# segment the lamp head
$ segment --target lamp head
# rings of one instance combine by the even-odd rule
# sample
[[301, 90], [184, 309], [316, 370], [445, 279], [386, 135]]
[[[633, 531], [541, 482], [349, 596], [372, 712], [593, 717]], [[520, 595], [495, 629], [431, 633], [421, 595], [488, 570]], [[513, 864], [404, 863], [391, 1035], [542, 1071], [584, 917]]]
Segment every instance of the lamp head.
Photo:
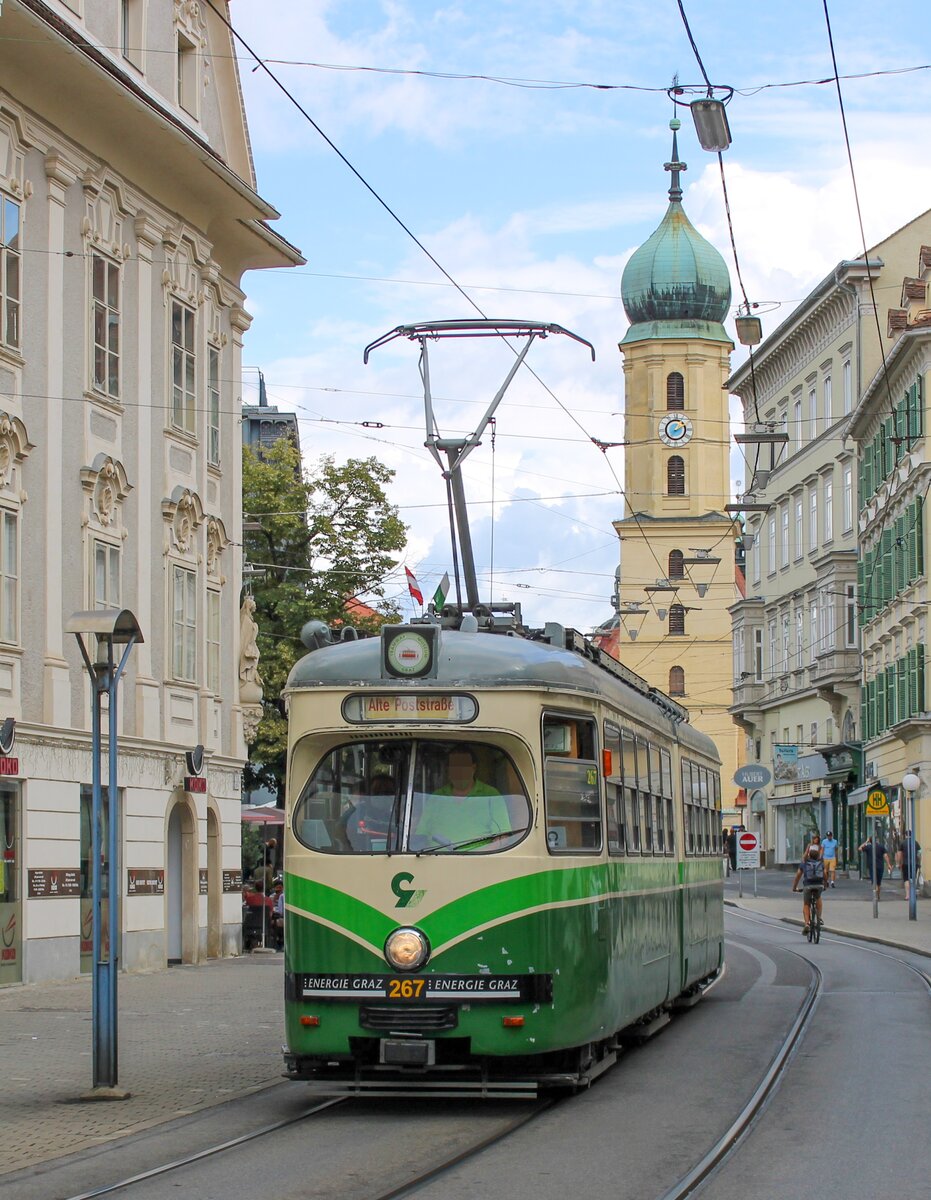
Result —
[[921, 782], [920, 777], [913, 771], [907, 771], [902, 779], [902, 786], [905, 791], [910, 793], [916, 791], [920, 788]]

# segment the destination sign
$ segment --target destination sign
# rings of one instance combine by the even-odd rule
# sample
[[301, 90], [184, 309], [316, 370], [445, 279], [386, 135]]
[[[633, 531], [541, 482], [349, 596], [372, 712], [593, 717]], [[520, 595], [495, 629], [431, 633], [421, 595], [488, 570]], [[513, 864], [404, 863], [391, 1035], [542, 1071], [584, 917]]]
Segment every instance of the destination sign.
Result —
[[478, 711], [477, 701], [470, 695], [442, 693], [395, 693], [374, 695], [355, 695], [347, 698], [343, 706], [343, 714], [346, 720], [358, 723], [393, 722], [418, 722], [465, 723], [474, 720]]
[[552, 977], [548, 975], [464, 975], [444, 974], [407, 976], [372, 974], [304, 974], [297, 977], [298, 993], [301, 997], [340, 1000], [439, 1001], [512, 1001], [549, 1002], [552, 998]]

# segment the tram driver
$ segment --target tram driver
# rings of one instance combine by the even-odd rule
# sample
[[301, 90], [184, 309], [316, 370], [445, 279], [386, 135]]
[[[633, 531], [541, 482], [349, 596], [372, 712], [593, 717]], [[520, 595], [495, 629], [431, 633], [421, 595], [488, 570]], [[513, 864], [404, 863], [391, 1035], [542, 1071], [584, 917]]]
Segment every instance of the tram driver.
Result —
[[484, 849], [502, 837], [524, 831], [512, 829], [507, 802], [497, 789], [477, 778], [478, 760], [471, 746], [464, 744], [451, 747], [446, 760], [447, 782], [421, 797], [422, 806], [419, 813], [415, 811], [411, 837], [411, 849], [415, 851], [453, 849], [461, 850]]

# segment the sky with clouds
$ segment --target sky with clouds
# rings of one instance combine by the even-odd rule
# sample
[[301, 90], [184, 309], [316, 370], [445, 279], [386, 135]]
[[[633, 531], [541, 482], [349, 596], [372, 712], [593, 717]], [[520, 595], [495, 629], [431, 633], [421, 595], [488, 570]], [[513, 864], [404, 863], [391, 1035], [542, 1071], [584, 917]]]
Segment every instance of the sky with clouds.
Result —
[[[259, 189], [283, 214], [276, 226], [309, 260], [304, 268], [247, 275], [248, 306], [254, 315], [244, 361], [264, 371], [270, 403], [298, 414], [305, 458], [377, 455], [397, 472], [389, 493], [410, 529], [406, 560], [428, 594], [451, 565], [444, 483], [426, 448], [416, 345], [398, 339], [362, 362], [363, 347], [399, 324], [478, 315], [371, 193], [375, 191], [487, 316], [559, 323], [595, 345], [596, 363], [578, 343], [554, 336], [534, 343], [528, 359], [545, 387], [526, 370], [518, 373], [498, 411], [494, 443], [486, 436], [464, 466], [482, 597], [519, 601], [530, 624], [557, 619], [587, 631], [607, 618], [618, 547], [611, 521], [623, 515], [623, 449], [600, 451], [590, 439], [619, 443], [623, 436], [623, 380], [617, 344], [627, 327], [618, 291], [623, 264], [661, 221], [667, 202], [672, 77], [689, 86], [703, 81], [675, 0], [500, 0], [270, 0], [230, 5], [237, 31], [318, 125], [319, 132], [240, 46], [240, 65]], [[860, 234], [822, 0], [748, 4], [745, 0], [683, 0], [695, 43], [712, 83], [736, 89], [727, 111], [734, 143], [724, 157], [735, 240], [746, 290], [771, 332], [837, 261], [861, 253]], [[931, 56], [926, 0], [901, 0], [892, 11], [869, 0], [831, 0], [828, 6], [867, 244], [878, 241], [931, 204], [931, 164], [924, 152], [931, 124]], [[444, 342], [431, 349], [431, 371], [438, 423], [449, 436], [472, 431], [514, 360], [507, 349], [488, 341]], [[686, 110], [678, 148], [686, 163], [684, 206], [691, 220], [725, 255], [736, 287], [717, 158], [700, 150]], [[409, 611], [401, 567], [388, 581], [388, 593]], [[245, 402], [254, 401], [254, 371], [246, 370]], [[735, 493], [742, 473], [736, 451], [731, 460]]]

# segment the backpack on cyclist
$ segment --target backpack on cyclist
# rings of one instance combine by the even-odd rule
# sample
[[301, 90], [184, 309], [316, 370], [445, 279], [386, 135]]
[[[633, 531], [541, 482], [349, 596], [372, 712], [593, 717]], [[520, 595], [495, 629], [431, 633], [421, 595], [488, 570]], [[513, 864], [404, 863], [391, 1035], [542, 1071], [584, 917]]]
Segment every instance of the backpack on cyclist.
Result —
[[803, 881], [803, 885], [806, 887], [824, 886], [824, 863], [822, 859], [805, 858], [802, 863]]

